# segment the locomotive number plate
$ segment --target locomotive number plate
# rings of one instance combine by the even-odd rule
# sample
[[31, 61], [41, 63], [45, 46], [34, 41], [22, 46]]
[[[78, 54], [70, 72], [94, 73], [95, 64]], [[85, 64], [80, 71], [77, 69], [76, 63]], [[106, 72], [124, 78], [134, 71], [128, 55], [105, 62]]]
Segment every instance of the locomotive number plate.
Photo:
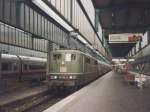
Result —
[[63, 66], [61, 67], [60, 68], [60, 72], [67, 72], [67, 68]]

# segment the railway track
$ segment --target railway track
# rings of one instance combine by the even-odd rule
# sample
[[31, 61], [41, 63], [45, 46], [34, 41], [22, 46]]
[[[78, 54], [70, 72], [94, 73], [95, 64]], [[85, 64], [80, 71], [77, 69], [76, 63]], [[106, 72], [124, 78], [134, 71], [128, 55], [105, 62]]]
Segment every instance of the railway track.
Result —
[[56, 103], [63, 99], [64, 98], [50, 98], [52, 99], [48, 99], [42, 102], [35, 106], [33, 106], [33, 107], [26, 110], [23, 112], [41, 112], [45, 110]]
[[2, 105], [0, 105], [0, 112], [42, 112], [42, 111], [56, 103], [65, 97], [72, 93], [73, 92], [64, 92], [64, 91], [60, 93], [64, 93], [62, 94], [57, 94], [60, 92], [51, 92], [47, 90], [47, 91], [42, 92], [38, 94], [34, 95], [31, 96], [23, 99], [17, 100], [14, 102], [9, 103]]
[[72, 93], [76, 91], [74, 90], [70, 91], [57, 91], [53, 92], [51, 97], [46, 99], [46, 100], [34, 106], [33, 106], [30, 108], [22, 112], [41, 112], [45, 110], [51, 106], [58, 102]]
[[50, 99], [52, 96], [48, 94], [47, 90], [46, 92], [43, 92], [39, 94], [33, 95], [29, 97], [22, 99], [17, 100], [13, 102], [8, 103], [0, 106], [0, 112], [20, 112], [24, 111], [29, 108], [31, 108], [31, 107], [36, 105], [46, 100], [46, 99]]

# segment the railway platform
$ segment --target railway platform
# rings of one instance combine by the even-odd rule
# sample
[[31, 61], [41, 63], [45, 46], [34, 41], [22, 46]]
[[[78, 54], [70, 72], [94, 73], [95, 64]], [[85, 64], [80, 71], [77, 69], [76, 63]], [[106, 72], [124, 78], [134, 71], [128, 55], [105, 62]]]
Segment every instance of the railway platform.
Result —
[[[148, 112], [150, 111], [150, 107], [149, 103], [150, 99], [150, 83], [148, 83], [147, 87], [142, 89], [140, 89], [133, 85], [128, 85], [124, 79], [124, 75], [115, 73], [116, 72], [110, 72], [98, 79], [94, 82], [90, 84], [78, 91], [59, 102], [45, 110], [44, 112]], [[147, 81], [150, 82], [150, 80]]]
[[42, 94], [47, 91], [47, 86], [43, 85], [42, 85], [38, 87], [33, 87], [29, 89], [29, 88], [25, 90], [18, 90], [13, 92], [0, 95], [0, 111], [1, 109], [2, 108], [6, 106], [6, 105], [10, 105], [17, 102], [20, 102], [28, 98], [33, 98], [31, 97], [36, 96]]

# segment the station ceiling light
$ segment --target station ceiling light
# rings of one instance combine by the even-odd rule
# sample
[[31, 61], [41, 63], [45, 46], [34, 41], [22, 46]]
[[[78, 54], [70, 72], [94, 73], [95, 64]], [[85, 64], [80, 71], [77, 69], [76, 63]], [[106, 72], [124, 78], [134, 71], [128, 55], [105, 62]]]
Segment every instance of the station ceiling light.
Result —
[[89, 44], [87, 44], [87, 48], [88, 47], [92, 50], [94, 50], [93, 46]]
[[113, 62], [119, 62], [119, 59], [112, 59]]
[[127, 59], [118, 59], [123, 62], [127, 61]]
[[73, 29], [70, 25], [63, 20], [60, 16], [55, 13], [55, 11], [54, 11], [45, 3], [41, 0], [32, 0], [32, 2], [47, 14], [52, 18], [55, 20], [62, 26], [67, 30], [70, 31], [74, 30]]
[[135, 61], [135, 59], [128, 59], [129, 62], [131, 62]]
[[80, 35], [77, 36], [77, 37], [82, 43], [87, 44], [89, 43]]

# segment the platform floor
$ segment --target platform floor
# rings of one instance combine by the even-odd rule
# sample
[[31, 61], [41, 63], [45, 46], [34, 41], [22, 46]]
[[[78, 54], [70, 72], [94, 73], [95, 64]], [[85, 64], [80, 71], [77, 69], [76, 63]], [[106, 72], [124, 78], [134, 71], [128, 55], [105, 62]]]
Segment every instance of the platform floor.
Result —
[[150, 87], [149, 83], [147, 86], [149, 87], [143, 89], [139, 89], [132, 85], [128, 85], [125, 81], [123, 75], [117, 74], [113, 72], [109, 72], [109, 73], [100, 78], [94, 82], [85, 87], [77, 92], [73, 94], [44, 111], [45, 112], [150, 112]]

